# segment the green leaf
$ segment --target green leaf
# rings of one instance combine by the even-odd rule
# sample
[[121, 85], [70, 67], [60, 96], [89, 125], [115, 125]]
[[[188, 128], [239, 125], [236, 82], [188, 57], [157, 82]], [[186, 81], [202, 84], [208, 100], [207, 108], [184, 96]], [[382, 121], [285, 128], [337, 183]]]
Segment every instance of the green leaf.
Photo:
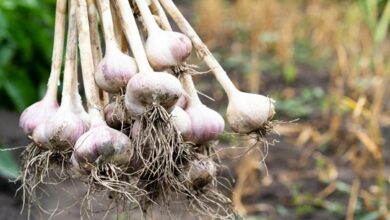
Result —
[[381, 215], [379, 212], [372, 212], [368, 213], [359, 217], [360, 220], [375, 220], [380, 219]]
[[5, 90], [7, 94], [12, 100], [15, 106], [18, 111], [21, 111], [34, 101], [36, 98], [36, 93], [37, 93], [34, 88], [27, 75], [22, 72], [18, 72], [18, 71], [14, 69], [12, 73], [8, 73], [4, 74], [7, 75], [5, 80], [3, 81], [3, 85]]
[[375, 32], [374, 40], [376, 44], [380, 44], [385, 40], [388, 30], [390, 22], [390, 1], [388, 1], [386, 5], [383, 13], [377, 25]]
[[295, 65], [290, 63], [285, 65], [284, 64], [283, 71], [283, 76], [285, 81], [289, 84], [295, 82], [297, 75], [297, 69]]
[[12, 154], [8, 151], [3, 151], [1, 147], [0, 148], [0, 176], [11, 179], [15, 179], [18, 175], [19, 171], [19, 167], [18, 164]]

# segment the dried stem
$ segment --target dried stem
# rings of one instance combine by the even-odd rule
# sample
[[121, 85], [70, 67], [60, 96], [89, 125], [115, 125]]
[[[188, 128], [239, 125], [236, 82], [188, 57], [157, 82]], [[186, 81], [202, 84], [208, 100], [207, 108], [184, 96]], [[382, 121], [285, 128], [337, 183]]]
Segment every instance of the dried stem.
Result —
[[100, 15], [103, 25], [103, 31], [105, 40], [106, 48], [110, 46], [116, 46], [117, 48], [117, 43], [116, 43], [114, 30], [112, 16], [110, 6], [110, 1], [108, 0], [97, 0], [97, 4], [100, 9]]
[[116, 9], [119, 10], [123, 29], [127, 39], [130, 45], [136, 61], [138, 65], [140, 72], [143, 73], [154, 72], [147, 59], [147, 58], [140, 35], [132, 10], [128, 1], [124, 0], [115, 0], [116, 4]]
[[154, 33], [161, 30], [154, 18], [147, 4], [144, 0], [135, 0], [136, 3], [139, 9], [143, 19], [148, 32], [148, 34], [149, 36]]
[[[201, 104], [201, 102], [197, 94], [197, 90], [196, 89], [191, 75], [187, 74], [183, 74], [181, 78], [181, 80], [184, 90], [187, 92], [191, 99], [191, 103], [196, 104]], [[162, 22], [163, 29], [166, 30], [170, 31], [173, 29], [172, 28], [169, 22], [166, 14], [160, 4], [158, 0], [153, 0], [152, 4], [156, 7], [158, 15], [160, 18]]]
[[57, 91], [58, 83], [61, 71], [62, 58], [63, 54], [64, 46], [65, 24], [66, 4], [66, 0], [57, 0], [56, 6], [55, 25], [55, 29], [53, 49], [52, 58], [52, 63], [50, 75], [47, 86], [48, 88], [45, 96], [53, 100], [57, 100]]
[[86, 0], [78, 0], [77, 19], [78, 30], [79, 36], [79, 40], [80, 56], [85, 92], [87, 100], [89, 112], [92, 109], [101, 110], [101, 103], [98, 94], [99, 91], [94, 79], [94, 68], [90, 36], [87, 7]]
[[163, 29], [168, 31], [172, 31], [172, 29], [167, 16], [160, 3], [158, 0], [152, 0], [152, 5], [156, 10], [158, 16], [159, 16]]
[[[98, 12], [94, 0], [87, 0], [88, 12], [88, 16], [90, 28], [91, 40], [93, 55], [94, 65], [96, 67], [102, 58], [101, 44], [99, 36], [98, 20], [97, 19]], [[103, 106], [107, 105], [109, 102], [109, 94], [101, 89], [99, 89], [99, 95]]]
[[[62, 95], [62, 103], [73, 100], [70, 98], [77, 94], [77, 75], [76, 68], [77, 57], [76, 53], [77, 47], [77, 38], [76, 15], [76, 0], [70, 0], [69, 3], [69, 8], [68, 19], [69, 17], [68, 26], [68, 31], [66, 47], [66, 52], [64, 72], [64, 81]], [[65, 103], [67, 105], [71, 103]]]

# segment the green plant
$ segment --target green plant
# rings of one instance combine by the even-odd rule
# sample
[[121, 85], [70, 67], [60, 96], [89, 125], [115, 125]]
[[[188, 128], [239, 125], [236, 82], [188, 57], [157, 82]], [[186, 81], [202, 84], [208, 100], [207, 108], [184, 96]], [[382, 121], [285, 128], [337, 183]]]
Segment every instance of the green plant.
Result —
[[4, 151], [2, 147], [0, 147], [0, 176], [6, 178], [10, 179], [14, 179], [18, 176], [19, 168], [19, 167], [16, 161], [10, 152], [11, 151]]
[[0, 3], [0, 96], [3, 98], [0, 107], [14, 109], [20, 111], [36, 100], [41, 94], [48, 76], [49, 72], [52, 42], [54, 19], [54, 0], [20, 0], [16, 1], [12, 0], [2, 0]]

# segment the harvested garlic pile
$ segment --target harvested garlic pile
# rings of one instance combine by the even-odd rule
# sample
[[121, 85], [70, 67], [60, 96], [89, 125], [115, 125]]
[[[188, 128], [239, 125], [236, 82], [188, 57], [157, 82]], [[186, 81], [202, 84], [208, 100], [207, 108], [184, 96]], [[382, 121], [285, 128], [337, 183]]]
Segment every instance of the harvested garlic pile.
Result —
[[[219, 113], [203, 104], [199, 98], [186, 60], [192, 53], [201, 54], [200, 58], [207, 64], [228, 96], [227, 123], [234, 132], [244, 135], [256, 135], [262, 140], [268, 132], [274, 112], [273, 99], [261, 95], [245, 93], [238, 90], [226, 73], [181, 13], [172, 0], [97, 0], [57, 0], [55, 30], [52, 65], [46, 94], [43, 99], [27, 108], [20, 117], [20, 125], [33, 142], [23, 152], [21, 180], [27, 201], [35, 203], [35, 186], [46, 181], [49, 169], [57, 173], [61, 181], [70, 178], [80, 178], [89, 188], [88, 200], [93, 200], [93, 192], [104, 191], [120, 206], [131, 204], [145, 210], [157, 204], [168, 207], [173, 196], [183, 201], [183, 205], [194, 213], [225, 219], [236, 215], [230, 200], [218, 191], [217, 184], [218, 164], [212, 152], [216, 142], [225, 129], [225, 121]], [[57, 104], [57, 92], [63, 58], [65, 62], [62, 85], [61, 104]], [[80, 98], [77, 79], [81, 72], [86, 100]], [[171, 16], [181, 32], [172, 31], [167, 15]]]

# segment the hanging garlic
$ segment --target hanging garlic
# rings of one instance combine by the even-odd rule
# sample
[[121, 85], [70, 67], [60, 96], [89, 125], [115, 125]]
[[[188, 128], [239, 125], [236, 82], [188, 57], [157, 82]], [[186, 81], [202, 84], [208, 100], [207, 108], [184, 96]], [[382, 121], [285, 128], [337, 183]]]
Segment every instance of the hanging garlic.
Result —
[[217, 112], [213, 110], [202, 104], [198, 96], [191, 77], [190, 75], [184, 75], [182, 78], [182, 82], [185, 89], [189, 96], [187, 107], [185, 111], [191, 119], [191, 134], [188, 140], [193, 142], [196, 144], [201, 144], [217, 139], [224, 130], [224, 120], [221, 115]]
[[78, 91], [77, 72], [77, 40], [76, 17], [76, 1], [73, 0], [69, 10], [69, 19], [66, 56], [65, 60], [64, 79], [64, 85], [62, 93], [61, 105], [55, 114], [48, 119], [45, 124], [45, 132], [53, 148], [60, 149], [62, 150], [72, 148], [80, 136], [88, 130], [89, 126], [89, 118], [82, 105], [81, 98]]
[[264, 130], [267, 122], [272, 119], [274, 113], [274, 101], [270, 98], [260, 95], [245, 93], [238, 90], [234, 85], [222, 67], [214, 57], [181, 13], [172, 0], [159, 0], [177, 24], [180, 30], [182, 30], [184, 34], [191, 37], [192, 42], [195, 46], [202, 57], [226, 92], [229, 99], [229, 103], [227, 111], [227, 117], [229, 126], [236, 132], [243, 134]]
[[143, 19], [148, 32], [148, 36], [146, 42], [145, 48], [148, 59], [153, 68], [157, 70], [162, 70], [171, 67], [176, 66], [185, 61], [190, 54], [192, 50], [192, 46], [191, 42], [189, 38], [183, 34], [177, 32], [169, 31], [162, 30], [157, 24], [148, 6], [144, 0], [136, 0], [137, 5], [140, 10]]
[[71, 161], [75, 168], [80, 170], [81, 172], [90, 170], [92, 166], [104, 163], [113, 163], [118, 165], [123, 164], [128, 162], [132, 156], [132, 151], [130, 139], [124, 134], [107, 126], [99, 109], [101, 108], [101, 103], [98, 94], [98, 89], [94, 80], [94, 69], [88, 21], [86, 1], [79, 0], [79, 5], [77, 13], [78, 23], [79, 37], [80, 57], [83, 74], [83, 78], [91, 123], [91, 127], [89, 131], [83, 134], [77, 141], [74, 148]]
[[121, 52], [115, 40], [112, 17], [110, 9], [110, 0], [99, 0], [97, 5], [100, 5], [101, 17], [103, 23], [105, 40], [106, 45], [105, 56], [98, 65], [96, 71], [95, 78], [96, 82], [100, 88], [108, 92], [113, 93], [117, 93], [124, 90], [130, 78], [136, 74], [138, 70], [137, 65], [134, 59], [126, 54]]
[[44, 122], [47, 118], [55, 113], [58, 108], [57, 97], [57, 90], [61, 69], [62, 57], [63, 53], [63, 49], [65, 30], [65, 21], [66, 1], [59, 1], [56, 6], [55, 27], [54, 43], [53, 48], [52, 59], [52, 63], [50, 75], [48, 82], [48, 87], [45, 95], [42, 100], [33, 104], [26, 109], [22, 113], [19, 121], [19, 125], [24, 131], [28, 135], [32, 135], [33, 131], [39, 124]]
[[140, 73], [135, 75], [129, 82], [126, 89], [125, 100], [125, 104], [131, 116], [138, 117], [144, 113], [147, 107], [159, 105], [165, 108], [168, 112], [172, 111], [175, 104], [182, 93], [182, 87], [178, 79], [168, 73], [160, 72], [154, 72], [147, 59], [144, 50], [137, 26], [131, 9], [128, 3], [123, 0], [118, 0], [117, 2], [120, 12], [123, 29], [128, 40], [138, 65]]

